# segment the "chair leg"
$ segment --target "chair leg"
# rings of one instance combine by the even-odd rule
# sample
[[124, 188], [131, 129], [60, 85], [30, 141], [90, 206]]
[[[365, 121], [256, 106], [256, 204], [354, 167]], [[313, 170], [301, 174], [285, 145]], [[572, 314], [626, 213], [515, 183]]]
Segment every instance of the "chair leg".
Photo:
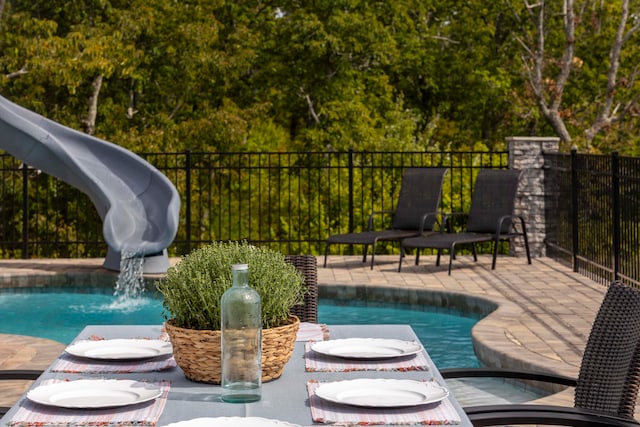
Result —
[[527, 233], [525, 224], [523, 218], [520, 218], [521, 225], [522, 229], [522, 234], [524, 242], [526, 254], [528, 262], [528, 264], [531, 264], [531, 258], [529, 245]]
[[499, 238], [496, 238], [493, 242], [494, 249], [493, 252], [492, 266], [492, 270], [494, 270], [496, 266], [497, 257], [498, 253], [499, 243]]
[[403, 260], [405, 257], [405, 251], [404, 247], [401, 242], [400, 247], [400, 254], [398, 268], [398, 272], [401, 272], [402, 264]]
[[474, 260], [474, 262], [477, 262], [477, 254], [476, 247], [475, 243], [472, 243], [472, 252]]
[[416, 248], [416, 252], [415, 263], [416, 266], [419, 265], [419, 260], [422, 249], [420, 248]]
[[372, 243], [372, 247], [371, 262], [370, 269], [373, 270], [376, 245], [377, 241], [374, 241], [373, 245]]
[[439, 266], [440, 266], [440, 260], [442, 252], [442, 250], [440, 249], [438, 249], [437, 254], [436, 263], [436, 267]]
[[326, 243], [325, 247], [324, 260], [323, 267], [326, 268], [327, 259], [328, 255], [329, 247], [329, 243]]
[[452, 268], [452, 264], [453, 260], [455, 257], [455, 243], [453, 243], [450, 248], [450, 256], [448, 270], [448, 275], [451, 275]]
[[[367, 254], [368, 250], [368, 246], [366, 243], [363, 248], [363, 257], [362, 262], [365, 263], [366, 263]], [[375, 248], [375, 245], [374, 246]]]

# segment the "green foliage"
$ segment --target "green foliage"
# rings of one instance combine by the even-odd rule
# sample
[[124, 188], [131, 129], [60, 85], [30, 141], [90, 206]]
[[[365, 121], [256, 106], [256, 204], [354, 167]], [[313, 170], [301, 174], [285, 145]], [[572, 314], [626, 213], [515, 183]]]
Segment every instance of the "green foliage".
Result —
[[165, 278], [156, 285], [163, 298], [163, 305], [178, 326], [187, 328], [216, 330], [220, 328], [220, 301], [223, 294], [232, 284], [231, 265], [245, 263], [249, 266], [249, 284], [260, 294], [262, 309], [262, 324], [264, 328], [276, 326], [288, 317], [291, 307], [303, 302], [306, 290], [303, 277], [292, 264], [286, 262], [283, 255], [273, 250], [257, 247], [244, 242], [214, 242], [183, 257], [177, 265], [169, 269]]
[[[536, 26], [524, 26], [530, 11], [522, 0], [492, 2], [448, 0], [316, 1], [278, 0], [274, 2], [211, 0], [11, 0], [5, 3], [0, 28], [0, 93], [14, 102], [73, 128], [84, 130], [94, 78], [101, 76], [95, 135], [136, 152], [262, 152], [425, 151], [473, 150], [476, 144], [489, 151], [501, 150], [507, 136], [553, 135], [553, 130], [542, 117], [526, 78], [522, 45], [535, 36]], [[216, 240], [231, 220], [234, 235], [254, 240], [245, 230], [261, 230], [257, 241], [271, 242], [321, 221], [330, 230], [345, 230], [346, 214], [299, 178], [309, 172], [321, 183], [323, 174], [297, 169], [260, 171], [260, 176], [245, 182], [247, 171], [228, 172], [225, 160], [207, 159], [196, 165], [205, 172], [191, 184], [194, 194], [192, 222], [195, 235], [203, 241]], [[620, 12], [621, 0], [594, 3], [579, 0], [575, 8], [584, 12], [575, 35], [576, 58], [560, 112], [578, 146], [604, 98], [609, 49]], [[592, 142], [592, 152], [618, 151], [622, 155], [640, 154], [638, 91], [640, 84], [637, 74], [640, 45], [637, 31], [624, 44], [615, 94], [620, 109], [626, 105], [620, 100], [636, 98], [624, 120], [611, 123]], [[555, 78], [563, 45], [561, 2], [547, 1], [545, 77]], [[361, 226], [372, 207], [385, 204], [394, 190], [388, 176], [372, 178], [372, 182], [383, 182], [387, 194], [375, 194], [371, 205], [354, 212], [356, 224]], [[452, 190], [443, 196], [444, 203], [457, 207], [460, 191]], [[248, 201], [240, 197], [251, 188], [270, 198]], [[177, 171], [176, 184], [183, 195], [187, 179]], [[209, 196], [212, 175], [221, 193]], [[362, 199], [368, 188], [358, 188], [354, 197]], [[637, 2], [631, 4], [634, 20], [640, 12]], [[40, 218], [56, 218], [58, 213], [46, 212]], [[345, 186], [340, 188], [341, 201], [347, 198]], [[294, 194], [297, 202], [277, 195]], [[470, 187], [467, 179], [454, 184]]]
[[[95, 76], [104, 77], [99, 96], [96, 135], [136, 151], [141, 149], [217, 151], [358, 149], [369, 150], [469, 149], [477, 140], [492, 149], [508, 136], [549, 135], [553, 130], [541, 118], [521, 63], [523, 41], [527, 44], [536, 28], [523, 26], [529, 12], [522, 1], [480, 2], [398, 0], [377, 2], [326, 0], [307, 2], [285, 0], [269, 3], [251, 1], [199, 0], [178, 1], [140, 0], [135, 2], [95, 0], [11, 0], [4, 8], [0, 30], [0, 73], [10, 77], [0, 80], [1, 93], [22, 105], [75, 128], [82, 129]], [[577, 141], [596, 113], [605, 88], [609, 49], [620, 10], [620, 0], [593, 5], [577, 2], [576, 9], [583, 13], [576, 29], [576, 64], [565, 92], [562, 114]], [[593, 143], [599, 150], [638, 151], [636, 104], [625, 121], [613, 123]], [[549, 10], [546, 26], [547, 76], [554, 78], [563, 46], [561, 2], [546, 2]], [[634, 78], [639, 46], [637, 32], [625, 43], [616, 95], [627, 100], [638, 92], [639, 80]]]

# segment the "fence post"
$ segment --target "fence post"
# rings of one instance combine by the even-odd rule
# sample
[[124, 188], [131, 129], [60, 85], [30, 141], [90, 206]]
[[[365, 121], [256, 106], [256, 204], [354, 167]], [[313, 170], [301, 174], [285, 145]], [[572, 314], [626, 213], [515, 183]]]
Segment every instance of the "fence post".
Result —
[[573, 271], [578, 273], [578, 253], [579, 243], [578, 236], [579, 232], [578, 217], [578, 192], [579, 188], [578, 184], [577, 163], [577, 149], [573, 148], [571, 151], [571, 207], [572, 229], [572, 241]]
[[186, 219], [185, 223], [186, 241], [186, 252], [187, 254], [191, 252], [191, 150], [187, 149], [185, 152], [186, 161], [185, 159], [186, 176], [186, 180], [185, 185], [186, 189], [185, 200], [185, 213]]
[[354, 183], [354, 164], [353, 160], [354, 152], [353, 148], [350, 148], [348, 152], [348, 216], [348, 232], [353, 234], [354, 230], [354, 202], [353, 198], [354, 188], [353, 181]]
[[620, 256], [620, 235], [621, 231], [620, 222], [620, 215], [621, 211], [620, 206], [620, 177], [618, 152], [614, 151], [611, 155], [612, 165], [612, 170], [613, 204], [613, 220], [612, 224], [613, 228], [612, 232], [614, 264], [614, 280], [619, 280]]
[[28, 249], [29, 232], [28, 221], [29, 223], [29, 212], [28, 189], [28, 165], [23, 162], [22, 165], [22, 177], [23, 181], [22, 190], [22, 253], [22, 259], [29, 259], [29, 247]]

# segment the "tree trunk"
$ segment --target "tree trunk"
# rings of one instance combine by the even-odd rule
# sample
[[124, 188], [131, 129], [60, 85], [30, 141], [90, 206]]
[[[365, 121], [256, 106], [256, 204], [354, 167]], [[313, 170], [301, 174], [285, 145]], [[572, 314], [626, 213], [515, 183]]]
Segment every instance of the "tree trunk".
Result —
[[534, 4], [530, 5], [525, 1], [527, 15], [533, 28], [533, 34], [528, 33], [525, 21], [516, 13], [517, 20], [522, 23], [522, 37], [518, 39], [525, 52], [525, 67], [527, 68], [528, 80], [533, 92], [536, 103], [541, 114], [552, 127], [559, 138], [564, 142], [571, 142], [572, 138], [560, 113], [562, 105], [564, 90], [571, 73], [572, 62], [574, 58], [575, 28], [575, 21], [573, 0], [563, 0], [562, 16], [563, 20], [564, 46], [562, 57], [557, 59], [558, 74], [552, 79], [544, 74], [550, 61], [545, 50], [546, 46], [547, 22], [547, 7], [544, 0], [540, 0]]
[[95, 77], [92, 83], [92, 92], [89, 100], [89, 104], [87, 116], [83, 122], [85, 134], [86, 133], [93, 136], [95, 132], [98, 103], [99, 94], [100, 92], [103, 79], [103, 75], [100, 74]]

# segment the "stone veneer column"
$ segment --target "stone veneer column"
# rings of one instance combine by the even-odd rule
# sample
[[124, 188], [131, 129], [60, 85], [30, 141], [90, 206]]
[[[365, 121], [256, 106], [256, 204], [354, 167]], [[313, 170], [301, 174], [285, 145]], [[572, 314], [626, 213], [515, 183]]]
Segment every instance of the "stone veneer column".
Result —
[[[509, 169], [523, 170], [516, 202], [515, 213], [522, 216], [526, 224], [530, 250], [532, 257], [541, 257], [546, 255], [544, 240], [546, 236], [545, 210], [544, 159], [542, 153], [559, 152], [559, 137], [507, 137], [509, 156]], [[522, 239], [514, 239], [514, 244], [510, 245], [512, 253], [519, 256], [526, 256]]]

